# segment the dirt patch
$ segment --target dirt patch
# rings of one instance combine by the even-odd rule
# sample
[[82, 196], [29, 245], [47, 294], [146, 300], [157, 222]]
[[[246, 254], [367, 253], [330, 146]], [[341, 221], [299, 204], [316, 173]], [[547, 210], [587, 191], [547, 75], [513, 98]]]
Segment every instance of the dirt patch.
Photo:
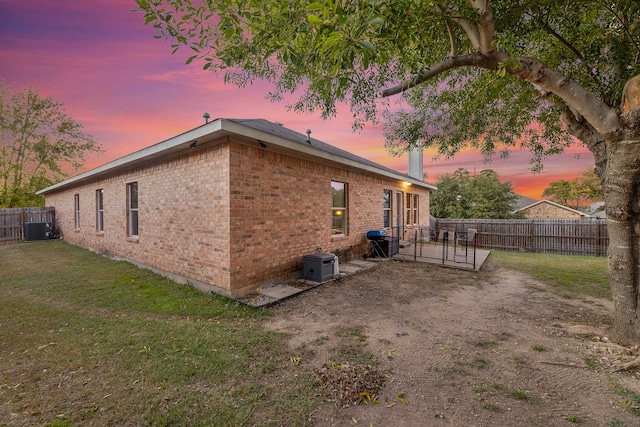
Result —
[[[478, 273], [415, 263], [387, 262], [370, 271], [327, 284], [283, 302], [272, 309], [276, 315], [267, 321], [266, 327], [290, 334], [289, 351], [298, 368], [325, 374], [319, 378], [318, 389], [327, 399], [312, 419], [317, 426], [372, 425], [454, 425], [458, 426], [515, 425], [567, 426], [577, 424], [591, 426], [631, 426], [640, 424], [640, 417], [633, 414], [634, 400], [640, 393], [638, 370], [616, 371], [625, 358], [633, 358], [635, 349], [624, 350], [608, 344], [605, 336], [612, 309], [611, 301], [562, 299], [544, 285], [521, 273], [501, 267], [486, 266]], [[373, 366], [387, 377], [383, 387], [375, 390], [365, 390], [359, 404], [350, 406], [336, 400], [325, 386], [332, 376], [326, 372], [345, 366]], [[350, 369], [354, 382], [363, 381]]]

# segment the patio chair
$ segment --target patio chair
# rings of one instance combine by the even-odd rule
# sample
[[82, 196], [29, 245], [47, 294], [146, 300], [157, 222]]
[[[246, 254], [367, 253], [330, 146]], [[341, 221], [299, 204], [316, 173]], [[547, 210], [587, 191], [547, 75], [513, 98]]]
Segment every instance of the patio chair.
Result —
[[449, 240], [450, 232], [450, 230], [448, 229], [441, 229], [438, 234], [437, 242], [444, 242], [445, 240]]
[[477, 229], [468, 229], [466, 234], [460, 234], [458, 235], [457, 244], [461, 246], [465, 246], [472, 245], [475, 243], [475, 238], [477, 233]]

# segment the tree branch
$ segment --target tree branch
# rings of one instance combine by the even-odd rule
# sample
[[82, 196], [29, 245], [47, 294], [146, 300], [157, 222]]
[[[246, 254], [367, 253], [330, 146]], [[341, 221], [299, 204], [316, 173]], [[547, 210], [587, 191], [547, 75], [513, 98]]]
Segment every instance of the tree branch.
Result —
[[[529, 14], [528, 16], [537, 20], [540, 24], [551, 36], [555, 38], [570, 51], [579, 59], [582, 60], [584, 59], [583, 55], [567, 40], [560, 34], [555, 31], [549, 24], [549, 23], [533, 16]], [[593, 74], [588, 66], [585, 66], [587, 72], [598, 86], [601, 86], [601, 83], [595, 74]]]
[[483, 54], [489, 56], [497, 50], [493, 42], [495, 39], [495, 24], [493, 14], [487, 0], [474, 0], [470, 3], [480, 16], [479, 20], [474, 22], [462, 16], [454, 9], [448, 9], [448, 13], [451, 20], [460, 26], [467, 36], [474, 50]]
[[495, 22], [491, 8], [489, 4], [488, 0], [474, 0], [472, 3], [474, 7], [481, 16], [481, 17], [478, 23], [480, 48], [479, 52], [485, 55], [489, 56], [496, 52], [496, 47], [494, 43], [495, 39]]
[[562, 120], [566, 124], [568, 133], [586, 144], [588, 149], [593, 153], [595, 162], [595, 174], [602, 180], [606, 171], [607, 157], [607, 148], [604, 139], [590, 124], [586, 122], [582, 116], [578, 116], [568, 108], [564, 108], [561, 113]]
[[605, 3], [604, 6], [620, 23], [623, 27], [625, 33], [638, 52], [640, 52], [640, 47], [633, 36], [629, 31], [629, 29], [626, 21], [621, 18], [613, 9], [613, 8], [609, 6]]
[[381, 97], [387, 97], [392, 96], [400, 93], [419, 85], [449, 70], [467, 66], [474, 66], [484, 68], [490, 68], [489, 63], [490, 59], [482, 55], [475, 54], [449, 58], [448, 58], [432, 67], [425, 73], [410, 80], [393, 87], [381, 90]]
[[451, 49], [449, 56], [451, 58], [457, 57], [457, 44], [455, 39], [455, 35], [453, 31], [452, 23], [448, 16], [447, 18], [446, 16], [445, 21], [450, 41]]
[[608, 105], [582, 86], [561, 72], [548, 67], [540, 60], [528, 57], [521, 57], [519, 62], [515, 65], [506, 67], [507, 72], [523, 80], [533, 84], [560, 97], [569, 107], [580, 113], [593, 128], [601, 135], [606, 135], [616, 131], [618, 127], [618, 122], [616, 110]]
[[459, 25], [462, 30], [464, 31], [468, 38], [475, 51], [480, 52], [481, 50], [481, 39], [479, 31], [468, 19], [462, 16], [458, 15], [455, 10], [449, 10], [449, 16], [452, 21]]

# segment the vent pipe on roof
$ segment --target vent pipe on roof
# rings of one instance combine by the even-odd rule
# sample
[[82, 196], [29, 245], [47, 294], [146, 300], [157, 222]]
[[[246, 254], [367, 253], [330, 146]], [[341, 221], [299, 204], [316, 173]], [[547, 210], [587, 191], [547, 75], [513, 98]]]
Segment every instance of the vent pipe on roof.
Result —
[[208, 112], [204, 112], [203, 116], [202, 116], [205, 120], [205, 124], [207, 124], [210, 118], [210, 116]]
[[310, 136], [311, 132], [310, 128], [309, 130], [308, 128], [306, 132], [307, 136], [306, 142], [310, 144], [311, 144]]

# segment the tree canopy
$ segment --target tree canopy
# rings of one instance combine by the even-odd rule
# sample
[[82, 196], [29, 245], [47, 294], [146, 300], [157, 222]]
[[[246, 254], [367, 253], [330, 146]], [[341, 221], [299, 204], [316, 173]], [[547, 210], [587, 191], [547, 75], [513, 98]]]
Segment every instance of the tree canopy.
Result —
[[555, 202], [574, 209], [579, 209], [585, 207], [587, 202], [599, 201], [603, 200], [602, 187], [599, 179], [592, 168], [582, 173], [582, 176], [569, 181], [563, 179], [550, 182], [548, 186], [543, 192], [542, 197], [549, 197]]
[[65, 112], [62, 105], [51, 98], [42, 98], [36, 90], [30, 87], [19, 91], [14, 90], [11, 86], [0, 85], [0, 207], [38, 206], [44, 204], [44, 198], [35, 194], [39, 190], [66, 176], [69, 171], [76, 170], [83, 165], [85, 153], [94, 152], [101, 152], [101, 148], [90, 135], [82, 132], [82, 125]]
[[268, 0], [222, 0], [198, 3], [158, 0], [136, 0], [145, 14], [145, 21], [173, 40], [173, 51], [186, 44], [195, 53], [187, 61], [202, 60], [203, 68], [225, 72], [225, 80], [243, 87], [259, 78], [275, 84], [268, 97], [276, 101], [301, 89], [301, 96], [288, 106], [297, 111], [319, 111], [326, 117], [336, 114], [336, 102], [349, 102], [357, 125], [379, 119], [380, 100], [402, 92], [405, 108], [395, 105], [385, 113], [386, 144], [394, 150], [405, 150], [410, 143], [438, 147], [439, 153], [450, 156], [469, 144], [488, 156], [497, 153], [507, 155], [509, 148], [520, 145], [532, 151], [534, 168], [541, 168], [543, 156], [557, 153], [573, 142], [557, 117], [566, 108], [583, 109], [554, 94], [539, 69], [555, 70], [549, 80], [572, 76], [563, 91], [576, 92], [577, 98], [589, 97], [610, 106], [620, 104], [624, 82], [640, 72], [640, 42], [639, 3], [633, 0], [611, 2], [563, 0], [436, 1], [350, 2], [331, 0], [319, 2]]
[[202, 61], [203, 68], [224, 72], [226, 80], [243, 87], [258, 78], [273, 83], [274, 89], [267, 96], [276, 101], [291, 93], [300, 97], [289, 105], [296, 111], [320, 111], [324, 117], [336, 114], [336, 102], [349, 103], [357, 127], [368, 121], [377, 121], [383, 111], [386, 145], [392, 150], [404, 150], [411, 146], [436, 147], [439, 154], [449, 156], [470, 145], [489, 157], [495, 153], [505, 156], [516, 146], [531, 150], [533, 170], [541, 168], [544, 157], [560, 152], [570, 144], [583, 144], [594, 154], [596, 175], [601, 179], [609, 224], [609, 268], [615, 304], [613, 336], [620, 341], [640, 343], [640, 205], [636, 200], [640, 191], [640, 35], [640, 2], [633, 0], [402, 0], [385, 2], [330, 0], [210, 0], [204, 1], [136, 0], [147, 24], [160, 31], [155, 37], [172, 39], [174, 51], [185, 45], [195, 53], [186, 62]]
[[452, 174], [447, 174], [440, 177], [436, 183], [438, 190], [433, 192], [430, 201], [430, 208], [431, 214], [438, 218], [466, 218], [497, 219], [520, 218], [519, 214], [513, 213], [516, 209], [517, 195], [512, 192], [513, 185], [509, 182], [502, 183], [495, 171], [489, 169], [481, 171], [478, 175], [471, 175], [467, 170], [460, 168]]

